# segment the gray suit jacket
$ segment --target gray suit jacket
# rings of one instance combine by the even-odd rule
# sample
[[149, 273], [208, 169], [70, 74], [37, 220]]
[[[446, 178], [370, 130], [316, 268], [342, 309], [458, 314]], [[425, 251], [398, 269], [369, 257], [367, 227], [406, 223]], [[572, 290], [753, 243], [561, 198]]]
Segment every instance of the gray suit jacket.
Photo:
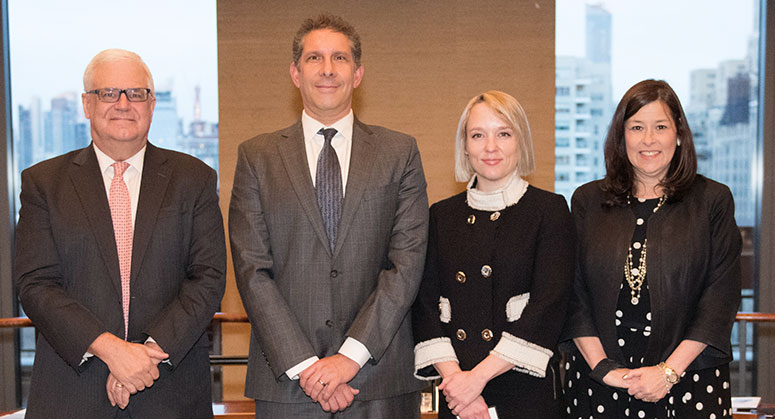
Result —
[[332, 255], [308, 167], [301, 122], [274, 133], [261, 135], [240, 144], [229, 214], [229, 230], [238, 287], [252, 326], [251, 348], [246, 383], [246, 397], [281, 402], [310, 402], [298, 383], [287, 378], [285, 371], [311, 356], [325, 357], [335, 354], [348, 335], [364, 344], [373, 357], [349, 384], [361, 391], [357, 398], [361, 400], [381, 399], [418, 390], [424, 385], [413, 377], [413, 344], [409, 311], [420, 283], [426, 248], [428, 212], [426, 185], [418, 149], [413, 138], [381, 127], [365, 125], [356, 119], [354, 123], [350, 166], [342, 214]]
[[[27, 413], [28, 418], [53, 418], [112, 417], [118, 408], [110, 406], [105, 389], [109, 369], [96, 356], [81, 364], [82, 357], [96, 337], [105, 331], [124, 338], [119, 264], [107, 196], [94, 149], [90, 146], [38, 164], [22, 172], [21, 212], [16, 232], [15, 276], [22, 305], [39, 332]], [[147, 145], [135, 225], [131, 274], [131, 297], [128, 341], [143, 341], [151, 335], [169, 355], [172, 366], [160, 365], [160, 377], [153, 386], [131, 397], [128, 408], [134, 417], [185, 418], [212, 417], [207, 336], [204, 332], [220, 302], [225, 287], [225, 241], [216, 188], [216, 173], [194, 157]]]

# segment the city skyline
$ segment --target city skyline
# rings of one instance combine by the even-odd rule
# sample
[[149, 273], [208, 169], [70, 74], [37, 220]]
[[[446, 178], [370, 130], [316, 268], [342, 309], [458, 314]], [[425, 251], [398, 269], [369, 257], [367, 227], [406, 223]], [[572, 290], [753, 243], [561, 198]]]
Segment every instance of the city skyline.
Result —
[[[613, 99], [616, 104], [626, 90], [638, 81], [648, 78], [664, 79], [672, 86], [685, 106], [689, 105], [690, 81], [690, 70], [705, 68], [716, 68], [721, 61], [745, 58], [749, 39], [754, 27], [755, 8], [760, 4], [757, 0], [744, 0], [731, 3], [723, 0], [656, 0], [644, 1], [598, 0], [592, 1], [556, 0], [556, 40], [555, 55], [562, 56], [585, 57], [585, 5], [602, 5], [612, 16], [612, 26], [611, 55]], [[720, 30], [720, 21], [735, 30]]]
[[[49, 104], [54, 97], [67, 92], [81, 93], [83, 72], [90, 59], [101, 50], [112, 48], [124, 48], [138, 53], [150, 68], [157, 91], [172, 90], [178, 103], [179, 114], [187, 126], [193, 118], [194, 90], [198, 84], [201, 88], [201, 109], [202, 121], [218, 122], [216, 2], [212, 0], [167, 0], [163, 2], [148, 0], [139, 0], [128, 3], [93, 0], [76, 0], [63, 3], [49, 0], [35, 1], [9, 0], [8, 5], [9, 13], [10, 63], [13, 109], [17, 111], [18, 105], [29, 106], [33, 97], [39, 97], [42, 104]], [[137, 22], [137, 28], [125, 28], [133, 22]]]

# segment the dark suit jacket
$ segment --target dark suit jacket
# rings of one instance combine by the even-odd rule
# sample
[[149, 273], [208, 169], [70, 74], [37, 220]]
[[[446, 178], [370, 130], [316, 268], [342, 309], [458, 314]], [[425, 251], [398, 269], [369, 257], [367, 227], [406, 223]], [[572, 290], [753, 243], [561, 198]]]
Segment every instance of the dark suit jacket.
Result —
[[[698, 175], [692, 186], [678, 199], [669, 199], [658, 212], [649, 218], [647, 235], [648, 241], [647, 277], [651, 303], [652, 329], [643, 364], [653, 365], [665, 360], [683, 339], [690, 339], [709, 345], [687, 369], [694, 370], [714, 366], [731, 361], [730, 334], [740, 300], [741, 276], [741, 235], [734, 218], [734, 201], [727, 186]], [[623, 275], [622, 269], [635, 226], [635, 216], [630, 207], [607, 206], [603, 203], [609, 198], [601, 189], [601, 180], [578, 187], [572, 198], [572, 210], [578, 233], [578, 251], [576, 277], [563, 339], [587, 336], [599, 336], [607, 356], [625, 365], [624, 355], [618, 345], [614, 318]]]
[[[118, 407], [110, 407], [105, 388], [109, 369], [96, 356], [79, 366], [83, 355], [93, 340], [105, 331], [124, 338], [119, 265], [107, 196], [94, 150], [91, 146], [38, 164], [22, 172], [21, 212], [16, 232], [15, 276], [23, 308], [39, 330], [27, 414], [29, 418], [65, 418], [112, 417]], [[128, 409], [134, 417], [183, 418], [212, 417], [207, 335], [203, 333], [219, 304], [225, 285], [225, 239], [216, 190], [216, 173], [199, 160], [187, 155], [147, 145], [135, 224], [131, 276], [131, 297], [128, 341], [143, 341], [151, 335], [169, 355], [172, 366], [160, 364], [160, 377], [153, 386], [131, 397]]]
[[229, 229], [238, 287], [252, 326], [251, 348], [246, 383], [246, 396], [256, 399], [290, 403], [311, 401], [296, 382], [288, 380], [285, 371], [311, 356], [325, 357], [336, 353], [348, 335], [366, 346], [373, 357], [354, 378], [351, 385], [361, 391], [357, 398], [361, 400], [381, 399], [418, 390], [423, 384], [413, 377], [413, 343], [409, 310], [420, 283], [426, 247], [428, 212], [426, 185], [418, 150], [414, 138], [380, 127], [365, 125], [356, 119], [354, 123], [350, 165], [341, 218], [332, 255], [308, 167], [301, 122], [274, 133], [261, 135], [242, 144], [239, 150], [229, 214]]

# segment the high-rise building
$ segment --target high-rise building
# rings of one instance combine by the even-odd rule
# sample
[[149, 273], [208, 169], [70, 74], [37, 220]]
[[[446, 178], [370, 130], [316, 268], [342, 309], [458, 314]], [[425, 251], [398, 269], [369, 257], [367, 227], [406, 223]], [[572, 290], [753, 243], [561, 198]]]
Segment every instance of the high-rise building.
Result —
[[555, 192], [564, 195], [569, 201], [574, 190], [582, 184], [605, 176], [605, 165], [603, 157], [603, 148], [608, 125], [613, 111], [610, 56], [611, 52], [611, 16], [602, 6], [596, 5], [586, 7], [586, 57], [556, 56], [555, 127]]
[[183, 151], [179, 143], [179, 138], [181, 137], [180, 122], [177, 112], [177, 106], [175, 98], [170, 90], [155, 91], [156, 100], [151, 127], [150, 128], [148, 137], [150, 142], [159, 147]]

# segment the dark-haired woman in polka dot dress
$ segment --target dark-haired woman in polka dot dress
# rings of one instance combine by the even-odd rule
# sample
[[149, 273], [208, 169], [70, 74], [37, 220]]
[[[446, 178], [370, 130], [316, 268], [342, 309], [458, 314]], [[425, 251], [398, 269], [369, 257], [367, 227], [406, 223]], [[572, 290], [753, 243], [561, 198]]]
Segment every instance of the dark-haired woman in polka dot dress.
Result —
[[734, 220], [734, 203], [727, 187], [696, 174], [696, 160], [691, 133], [676, 95], [664, 81], [646, 80], [629, 89], [617, 108], [606, 142], [606, 178], [580, 187], [573, 196], [572, 205], [578, 236], [577, 276], [564, 334], [567, 353], [565, 391], [568, 415], [572, 418], [731, 418], [729, 367], [731, 356], [730, 333], [739, 302], [741, 237]]

